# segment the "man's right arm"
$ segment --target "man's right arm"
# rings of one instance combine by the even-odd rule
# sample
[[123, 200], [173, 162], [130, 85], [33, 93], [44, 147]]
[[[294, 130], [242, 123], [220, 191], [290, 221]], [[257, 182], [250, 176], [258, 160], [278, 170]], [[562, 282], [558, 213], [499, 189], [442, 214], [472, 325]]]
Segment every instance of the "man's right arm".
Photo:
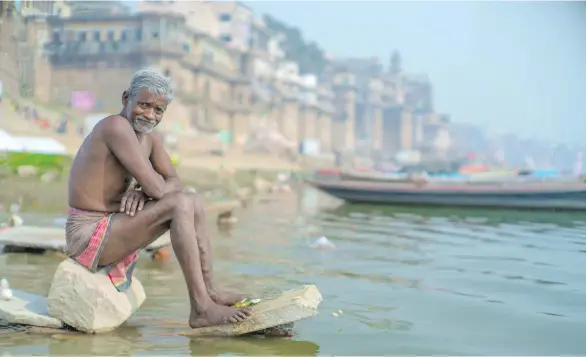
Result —
[[129, 122], [118, 116], [112, 116], [103, 123], [104, 127], [102, 133], [103, 139], [107, 146], [124, 167], [136, 180], [140, 185], [147, 196], [155, 199], [159, 199], [163, 197], [166, 183], [162, 176], [157, 173], [152, 167], [148, 159], [143, 152], [137, 137]]

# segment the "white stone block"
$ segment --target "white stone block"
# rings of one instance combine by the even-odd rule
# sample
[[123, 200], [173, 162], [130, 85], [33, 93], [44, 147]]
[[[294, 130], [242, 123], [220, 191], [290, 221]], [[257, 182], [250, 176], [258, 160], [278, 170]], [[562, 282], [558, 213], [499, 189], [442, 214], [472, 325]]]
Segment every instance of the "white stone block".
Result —
[[62, 321], [80, 331], [88, 333], [99, 333], [111, 331], [123, 324], [142, 304], [147, 299], [142, 286], [137, 278], [133, 277], [131, 286], [124, 292], [118, 292], [105, 272], [101, 271], [94, 274], [70, 258], [59, 265], [53, 279], [47, 301], [47, 308], [49, 315]]

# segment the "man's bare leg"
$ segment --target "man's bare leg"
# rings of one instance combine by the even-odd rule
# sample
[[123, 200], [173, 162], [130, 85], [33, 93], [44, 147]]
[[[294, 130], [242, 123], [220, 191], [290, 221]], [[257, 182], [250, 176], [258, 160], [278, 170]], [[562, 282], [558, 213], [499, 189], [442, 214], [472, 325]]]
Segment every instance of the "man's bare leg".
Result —
[[198, 239], [197, 239], [200, 255], [202, 272], [208, 293], [213, 301], [222, 305], [231, 306], [235, 303], [241, 301], [245, 296], [243, 295], [225, 292], [218, 290], [213, 279], [212, 248], [210, 238], [206, 230], [206, 219], [204, 202], [200, 195], [196, 194], [189, 194], [193, 201], [195, 217], [195, 228]]
[[113, 221], [108, 240], [100, 258], [99, 265], [114, 263], [140, 249], [145, 247], [164, 232], [170, 228], [172, 246], [183, 272], [190, 298], [191, 309], [189, 324], [192, 328], [235, 322], [245, 320], [250, 313], [250, 309], [237, 309], [217, 304], [211, 299], [206, 287], [201, 266], [200, 256], [194, 221], [194, 207], [192, 197], [184, 193], [175, 193], [164, 197], [160, 200], [148, 202], [143, 209], [133, 217], [118, 213]]

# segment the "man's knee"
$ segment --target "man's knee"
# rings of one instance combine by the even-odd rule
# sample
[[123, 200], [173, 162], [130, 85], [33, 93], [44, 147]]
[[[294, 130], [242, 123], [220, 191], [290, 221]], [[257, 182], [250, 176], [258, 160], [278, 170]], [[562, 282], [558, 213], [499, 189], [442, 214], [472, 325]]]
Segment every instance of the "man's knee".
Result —
[[198, 193], [186, 192], [185, 194], [188, 196], [191, 202], [194, 209], [194, 214], [198, 217], [203, 217], [205, 214], [205, 203], [203, 197], [199, 194]]
[[191, 215], [195, 214], [193, 201], [191, 197], [187, 194], [182, 192], [178, 192], [166, 196], [162, 199], [166, 199], [172, 211], [176, 214], [187, 215]]

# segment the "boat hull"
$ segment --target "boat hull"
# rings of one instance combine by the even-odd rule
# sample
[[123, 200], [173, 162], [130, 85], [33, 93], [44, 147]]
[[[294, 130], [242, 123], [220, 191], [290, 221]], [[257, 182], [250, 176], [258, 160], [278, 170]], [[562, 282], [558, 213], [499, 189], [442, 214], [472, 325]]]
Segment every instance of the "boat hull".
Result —
[[524, 186], [516, 185], [492, 185], [476, 186], [462, 185], [458, 186], [450, 185], [424, 185], [381, 183], [359, 181], [345, 182], [331, 182], [309, 181], [311, 185], [333, 196], [351, 203], [360, 203], [398, 205], [449, 206], [533, 209], [586, 210], [586, 184], [568, 184], [564, 185], [552, 184], [536, 184]]

